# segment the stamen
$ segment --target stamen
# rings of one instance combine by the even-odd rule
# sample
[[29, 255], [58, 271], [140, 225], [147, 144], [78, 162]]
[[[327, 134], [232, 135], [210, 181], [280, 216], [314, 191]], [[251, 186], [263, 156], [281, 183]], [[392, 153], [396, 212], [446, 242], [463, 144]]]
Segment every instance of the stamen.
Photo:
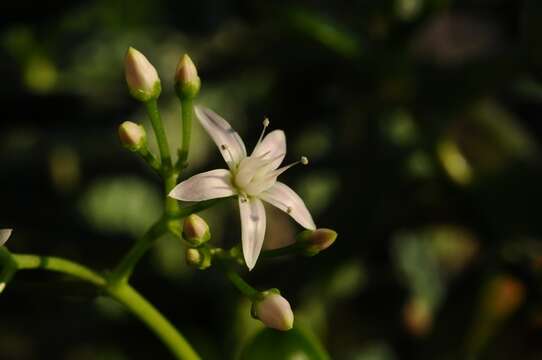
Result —
[[269, 179], [273, 177], [277, 177], [285, 171], [294, 166], [301, 163], [301, 164], [306, 165], [308, 164], [308, 158], [304, 156], [302, 156], [298, 161], [282, 167], [271, 172], [269, 174], [266, 178]]
[[292, 211], [292, 208], [289, 206], [286, 207], [286, 211], [289, 215]]
[[256, 145], [257, 147], [260, 144], [263, 139], [266, 130], [270, 123], [269, 119], [266, 117], [263, 121], [263, 128], [258, 141]]

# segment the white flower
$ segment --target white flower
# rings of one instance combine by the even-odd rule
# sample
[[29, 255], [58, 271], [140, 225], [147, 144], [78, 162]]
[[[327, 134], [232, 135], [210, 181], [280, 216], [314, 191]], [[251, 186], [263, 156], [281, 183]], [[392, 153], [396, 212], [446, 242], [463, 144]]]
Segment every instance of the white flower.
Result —
[[0, 247], [4, 245], [11, 235], [12, 231], [12, 229], [0, 229]]
[[278, 169], [286, 154], [286, 140], [283, 130], [274, 130], [264, 137], [265, 129], [269, 123], [268, 119], [264, 120], [264, 129], [251, 155], [247, 156], [245, 145], [238, 134], [227, 121], [209, 109], [196, 107], [195, 113], [202, 125], [217, 145], [230, 170], [222, 169], [217, 169], [195, 175], [179, 184], [170, 192], [169, 196], [179, 200], [188, 201], [200, 201], [237, 195], [239, 204], [242, 230], [242, 245], [245, 262], [250, 270], [255, 266], [263, 244], [266, 227], [266, 216], [262, 199], [287, 213], [304, 228], [314, 230], [316, 226], [302, 199], [289, 186], [277, 181], [277, 177], [286, 170], [299, 162], [307, 164], [307, 160], [304, 156], [300, 161]]

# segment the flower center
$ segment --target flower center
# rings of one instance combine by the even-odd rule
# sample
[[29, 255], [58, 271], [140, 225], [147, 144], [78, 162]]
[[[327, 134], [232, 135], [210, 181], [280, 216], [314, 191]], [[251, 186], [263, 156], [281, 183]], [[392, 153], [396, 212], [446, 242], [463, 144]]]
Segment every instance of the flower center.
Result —
[[278, 169], [273, 169], [273, 162], [278, 158], [282, 157], [284, 154], [280, 154], [275, 157], [271, 158], [268, 157], [268, 153], [261, 156], [250, 156], [245, 158], [241, 161], [235, 174], [233, 174], [233, 183], [234, 183], [241, 195], [256, 196], [262, 192], [267, 190], [275, 184], [278, 176], [288, 169], [300, 163], [304, 165], [308, 165], [308, 159], [304, 156], [299, 160], [293, 163]]
[[[270, 155], [272, 151], [268, 151], [263, 154], [256, 156], [248, 156], [244, 158], [231, 170], [232, 178], [232, 182], [234, 186], [238, 191], [241, 197], [246, 201], [248, 196], [257, 196], [262, 192], [267, 190], [274, 185], [279, 175], [291, 167], [300, 163], [304, 165], [308, 165], [308, 159], [304, 156], [298, 161], [286, 166], [276, 169], [277, 166], [276, 161], [284, 156], [284, 152], [275, 156]], [[264, 137], [266, 130], [270, 123], [268, 118], [263, 119], [263, 128], [257, 143], [256, 148], [261, 143]], [[233, 158], [226, 144], [221, 145], [222, 150], [226, 151], [230, 154], [230, 158]]]

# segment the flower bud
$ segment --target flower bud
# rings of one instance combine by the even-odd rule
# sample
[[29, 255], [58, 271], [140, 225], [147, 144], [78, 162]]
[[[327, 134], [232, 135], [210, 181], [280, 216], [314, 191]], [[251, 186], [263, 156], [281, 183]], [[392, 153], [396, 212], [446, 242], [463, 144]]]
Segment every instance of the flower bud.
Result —
[[0, 229], [0, 247], [4, 245], [11, 235], [12, 231], [12, 229]]
[[203, 270], [211, 266], [211, 255], [210, 250], [204, 247], [198, 248], [187, 248], [185, 255], [186, 261], [189, 266], [195, 267], [201, 270]]
[[118, 131], [119, 138], [123, 146], [131, 151], [138, 151], [142, 149], [146, 144], [146, 133], [144, 128], [140, 125], [130, 121], [125, 121], [119, 126]]
[[198, 93], [200, 89], [201, 83], [200, 79], [198, 75], [197, 70], [193, 62], [189, 56], [186, 53], [180, 60], [177, 66], [175, 77], [175, 89], [177, 94], [179, 98], [194, 98]]
[[209, 240], [211, 236], [209, 227], [205, 220], [196, 214], [192, 214], [185, 218], [183, 226], [183, 233], [182, 231], [183, 238], [193, 246], [199, 246]]
[[0, 294], [2, 293], [6, 286], [6, 283], [4, 282], [0, 282]]
[[143, 54], [134, 48], [130, 47], [127, 52], [125, 58], [125, 76], [131, 95], [138, 100], [144, 102], [159, 97], [161, 90], [161, 84], [156, 70]]
[[334, 243], [337, 237], [337, 233], [333, 230], [325, 228], [321, 228], [314, 230], [306, 230], [298, 235], [298, 243], [303, 246], [302, 252], [308, 256], [313, 256], [317, 254], [321, 251], [326, 249]]
[[289, 330], [293, 327], [294, 319], [294, 315], [288, 301], [280, 295], [280, 292], [276, 289], [272, 289], [262, 293], [263, 298], [254, 302], [251, 311], [253, 316], [263, 322], [268, 327], [278, 330], [285, 331]]

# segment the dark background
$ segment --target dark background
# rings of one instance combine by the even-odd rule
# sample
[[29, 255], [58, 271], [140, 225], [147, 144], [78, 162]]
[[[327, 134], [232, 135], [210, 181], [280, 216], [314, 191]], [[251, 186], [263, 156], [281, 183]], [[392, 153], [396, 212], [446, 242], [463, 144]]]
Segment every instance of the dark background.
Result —
[[[172, 87], [174, 70], [179, 57], [187, 51], [198, 66], [203, 88], [197, 102], [222, 114], [238, 130], [250, 149], [256, 143], [264, 116], [271, 118], [271, 128], [284, 128], [288, 139], [287, 163], [307, 154], [311, 161], [309, 168], [295, 167], [281, 177], [303, 196], [318, 225], [338, 230], [339, 237], [333, 247], [315, 257], [263, 261], [245, 278], [258, 289], [278, 287], [296, 310], [296, 323], [319, 338], [333, 359], [537, 359], [542, 357], [541, 335], [542, 323], [541, 288], [542, 264], [541, 173], [542, 53], [542, 6], [539, 1], [487, 0], [470, 1], [432, 0], [342, 1], [66, 1], [4, 2], [0, 6], [0, 101], [2, 105], [0, 128], [0, 227], [15, 227], [9, 250], [69, 257], [100, 270], [110, 268], [161, 212], [160, 182], [137, 157], [120, 147], [115, 130], [123, 120], [142, 121], [151, 133], [142, 106], [129, 96], [123, 76], [123, 55], [130, 45], [142, 51], [161, 73], [163, 91], [160, 104], [173, 148], [180, 140], [179, 109]], [[168, 359], [169, 353], [150, 332], [119, 305], [70, 278], [35, 272], [20, 272], [0, 296], [0, 359]], [[249, 306], [216, 268], [198, 272], [185, 266], [182, 243], [177, 239], [164, 237], [139, 265], [132, 282], [185, 334], [205, 359], [234, 358], [260, 324], [249, 317]], [[238, 213], [232, 200], [203, 213], [211, 226], [215, 245], [231, 246], [239, 241]], [[195, 122], [189, 174], [225, 166], [208, 137]], [[270, 211], [267, 246], [290, 242], [299, 228], [283, 214]]]

